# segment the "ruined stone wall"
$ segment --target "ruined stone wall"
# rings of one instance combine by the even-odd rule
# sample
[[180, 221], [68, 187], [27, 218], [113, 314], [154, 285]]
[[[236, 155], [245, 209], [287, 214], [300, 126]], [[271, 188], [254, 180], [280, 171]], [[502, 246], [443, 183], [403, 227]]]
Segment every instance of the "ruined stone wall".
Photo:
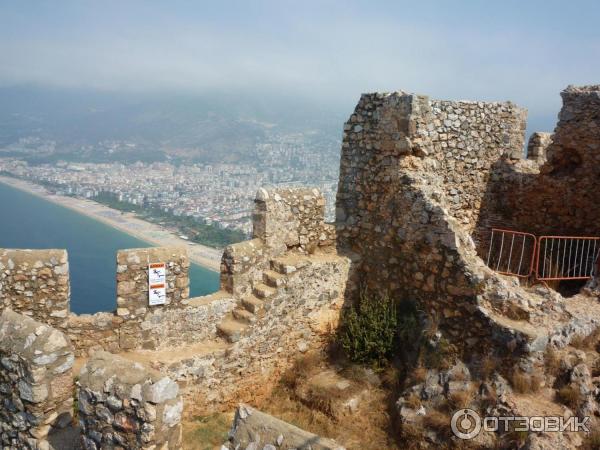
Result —
[[72, 417], [74, 384], [72, 370], [74, 360], [73, 349], [63, 333], [49, 326], [5, 308], [0, 317], [0, 448], [36, 449], [48, 449], [48, 435], [55, 428], [62, 428], [70, 422]]
[[493, 177], [486, 190], [486, 210], [482, 212], [482, 221], [478, 226], [484, 230], [498, 224], [539, 235], [553, 235], [596, 236], [600, 234], [599, 220], [600, 216], [600, 206], [597, 182], [600, 176], [600, 86], [570, 87], [561, 93], [563, 103], [558, 122], [550, 143], [548, 137], [532, 139], [535, 146], [545, 148], [546, 158], [537, 158], [533, 161], [499, 161], [494, 168]]
[[105, 352], [97, 352], [82, 369], [79, 376], [78, 404], [83, 446], [86, 450], [94, 450], [102, 448], [149, 449], [181, 449], [181, 415], [184, 408], [177, 383], [166, 377], [139, 364]]
[[68, 320], [70, 290], [67, 254], [66, 250], [22, 250], [0, 249], [0, 311], [7, 308], [48, 324], [64, 329]]
[[480, 305], [479, 297], [490, 274], [478, 257], [470, 233], [478, 222], [478, 209], [483, 201], [492, 166], [500, 157], [514, 158], [523, 150], [524, 111], [509, 103], [452, 102], [432, 101], [423, 96], [396, 93], [363, 95], [344, 129], [338, 193], [336, 206], [338, 247], [349, 249], [360, 256], [359, 272], [363, 283], [374, 290], [390, 293], [393, 297], [414, 300], [453, 335], [466, 339], [470, 345], [503, 331], [491, 326], [487, 313]]
[[224, 251], [221, 264], [221, 289], [237, 296], [244, 296], [252, 292], [253, 284], [262, 281], [263, 271], [269, 268], [270, 259], [295, 248], [305, 252], [312, 252], [317, 247], [331, 246], [335, 241], [335, 225], [324, 223], [325, 200], [321, 192], [316, 189], [306, 188], [286, 188], [268, 189], [260, 188], [256, 195], [253, 216], [253, 239], [227, 246]]
[[[119, 329], [120, 349], [131, 349], [152, 344], [147, 342], [155, 340], [146, 330], [141, 329], [141, 323], [146, 315], [157, 309], [179, 309], [183, 307], [182, 301], [189, 298], [189, 261], [186, 248], [168, 247], [161, 247], [157, 248], [149, 248], [120, 250], [117, 254], [117, 315], [124, 320]], [[166, 301], [165, 305], [149, 306], [148, 291], [148, 264], [166, 262]]]
[[548, 132], [534, 132], [530, 137], [528, 142], [527, 153], [527, 158], [541, 163], [545, 162], [547, 155], [547, 149], [552, 142], [553, 134]]
[[467, 230], [473, 230], [478, 220], [478, 212], [482, 203], [492, 167], [501, 156], [521, 157], [523, 152], [526, 111], [510, 103], [457, 102], [432, 100], [425, 96], [395, 93], [391, 94], [364, 94], [344, 128], [337, 203], [337, 221], [345, 223], [346, 228], [366, 229], [378, 222], [380, 227], [387, 222], [375, 220], [374, 213], [383, 209], [381, 200], [392, 188], [386, 185], [400, 169], [410, 170], [415, 157], [427, 161], [428, 171], [437, 176], [431, 181], [439, 186], [445, 207]]
[[325, 226], [324, 218], [325, 206], [325, 200], [323, 194], [316, 189], [304, 188], [290, 188], [264, 189], [260, 188], [255, 199], [255, 207], [253, 215], [253, 237], [261, 239], [270, 250], [271, 255], [275, 256], [282, 253], [290, 248], [299, 247], [304, 249], [321, 244], [326, 245], [330, 243], [330, 228]]
[[194, 343], [215, 339], [217, 334], [217, 326], [228, 313], [232, 311], [237, 304], [235, 297], [224, 291], [220, 291], [206, 296], [193, 298], [181, 301], [182, 307], [178, 309], [160, 308], [153, 308], [144, 318], [140, 325], [142, 332], [146, 337], [142, 348], [158, 349], [182, 346]]
[[249, 294], [252, 290], [253, 284], [262, 279], [262, 272], [268, 268], [270, 251], [262, 239], [258, 238], [230, 245], [226, 247], [222, 256], [220, 278], [221, 289], [238, 296], [243, 296]]
[[351, 264], [350, 259], [331, 253], [308, 256], [294, 255], [284, 255], [273, 260], [272, 266], [280, 275], [280, 285], [274, 294], [265, 301], [253, 322], [249, 323], [247, 329], [241, 331], [239, 338], [226, 349], [190, 356], [177, 363], [156, 361], [156, 368], [167, 372], [175, 380], [190, 387], [187, 393], [200, 413], [210, 412], [215, 406], [234, 405], [241, 401], [250, 401], [254, 398], [268, 393], [281, 373], [289, 367], [298, 355], [311, 349], [322, 348], [329, 338], [329, 331], [335, 328], [344, 299]]
[[96, 350], [107, 350], [115, 353], [120, 351], [120, 339], [119, 330], [124, 320], [113, 313], [100, 312], [92, 315], [87, 314], [81, 315], [71, 314], [65, 331], [68, 335], [74, 347], [77, 356], [84, 356]]
[[462, 101], [458, 102], [434, 100], [430, 102], [433, 117], [423, 116], [423, 122], [419, 122], [417, 134], [430, 140], [427, 150], [428, 156], [437, 162], [436, 170], [444, 187], [447, 206], [451, 215], [470, 231], [475, 228], [492, 167], [500, 158], [519, 159], [524, 155], [524, 136], [526, 125], [526, 111], [511, 103]]

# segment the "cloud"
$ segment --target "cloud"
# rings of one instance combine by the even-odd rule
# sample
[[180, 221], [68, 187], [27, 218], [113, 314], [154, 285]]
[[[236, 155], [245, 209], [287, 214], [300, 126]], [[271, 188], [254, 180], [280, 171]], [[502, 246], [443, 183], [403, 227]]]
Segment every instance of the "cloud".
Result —
[[[398, 8], [396, 3], [375, 4], [370, 8], [361, 3], [341, 2], [299, 3], [283, 2], [257, 2], [254, 9], [241, 2], [222, 2], [222, 6], [176, 2], [172, 9], [137, 2], [116, 3], [108, 2], [106, 7], [76, 8], [71, 4], [66, 17], [51, 9], [39, 13], [14, 12], [5, 31], [0, 31], [0, 84], [32, 83], [114, 90], [155, 90], [204, 91], [214, 89], [267, 89], [332, 99], [355, 99], [361, 91], [404, 89], [443, 98], [474, 98], [486, 100], [512, 100], [527, 106], [536, 113], [556, 111], [559, 105], [558, 91], [569, 83], [590, 83], [600, 70], [598, 35], [588, 35], [582, 41], [574, 31], [557, 29], [556, 24], [566, 24], [560, 15], [542, 15], [533, 7], [519, 18], [502, 9], [493, 12], [477, 9], [471, 1], [451, 9], [443, 7], [418, 11], [415, 7]], [[519, 7], [519, 3], [505, 2], [506, 9]]]

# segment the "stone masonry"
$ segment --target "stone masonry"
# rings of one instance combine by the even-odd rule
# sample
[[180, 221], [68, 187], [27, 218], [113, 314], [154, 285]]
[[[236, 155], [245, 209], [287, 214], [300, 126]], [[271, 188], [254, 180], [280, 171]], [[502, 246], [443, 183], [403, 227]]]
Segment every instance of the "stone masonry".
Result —
[[273, 256], [285, 252], [288, 248], [299, 247], [304, 250], [311, 246], [331, 244], [331, 230], [324, 222], [325, 200], [322, 194], [317, 189], [301, 188], [284, 188], [275, 190], [259, 189], [255, 201], [255, 209], [253, 217], [253, 236], [262, 240], [271, 251]]
[[[364, 94], [344, 128], [335, 225], [323, 222], [324, 199], [316, 189], [260, 189], [255, 200], [253, 240], [228, 246], [222, 255], [220, 292], [190, 300], [186, 249], [126, 249], [117, 255], [117, 313], [62, 317], [55, 312], [68, 310], [68, 268], [65, 252], [30, 258], [36, 252], [7, 250], [0, 255], [2, 308], [12, 307], [43, 322], [54, 324], [71, 337], [79, 356], [101, 349], [116, 353], [127, 351], [182, 385], [200, 412], [265, 395], [300, 352], [323, 348], [344, 304], [353, 301], [356, 287], [362, 284], [398, 299], [414, 300], [438, 333], [474, 357], [489, 349], [517, 357], [529, 368], [548, 346], [565, 347], [573, 336], [591, 334], [600, 323], [596, 298], [580, 296], [576, 303], [567, 303], [561, 295], [546, 287], [527, 288], [487, 267], [481, 257], [491, 226], [503, 225], [538, 234], [550, 233], [598, 235], [596, 189], [600, 156], [600, 86], [570, 87], [562, 93], [564, 105], [554, 134], [533, 134], [527, 160], [523, 155], [526, 111], [511, 103], [432, 100], [425, 96], [404, 93]], [[178, 393], [166, 400], [168, 406], [130, 393], [143, 380], [118, 378], [111, 367], [118, 367], [133, 377], [147, 373], [136, 365], [98, 353], [81, 377], [87, 448], [101, 447], [106, 441], [121, 446], [158, 445], [162, 434], [177, 443], [176, 423], [165, 420], [167, 408], [175, 417], [179, 407]], [[149, 262], [167, 262], [168, 304], [148, 307], [147, 266]], [[161, 409], [155, 422], [146, 415], [146, 404]], [[152, 374], [150, 385], [158, 385], [165, 379]]]
[[[125, 320], [119, 329], [120, 349], [131, 349], [139, 347], [140, 345], [153, 346], [151, 337], [141, 329], [140, 325], [147, 313], [154, 309], [177, 309], [182, 307], [182, 301], [189, 299], [189, 260], [186, 249], [162, 247], [163, 248], [149, 248], [122, 250], [117, 253], [117, 316]], [[155, 262], [163, 262], [167, 263], [166, 272], [166, 305], [148, 306], [148, 265]]]
[[28, 315], [37, 320], [59, 327], [65, 327], [68, 320], [70, 291], [67, 252], [63, 250], [16, 250], [0, 249], [0, 311], [5, 308]]
[[542, 147], [545, 156], [529, 160], [499, 160], [493, 168], [490, 182], [486, 188], [483, 212], [478, 227], [482, 236], [492, 226], [502, 226], [530, 232], [537, 235], [598, 236], [598, 220], [600, 212], [597, 182], [600, 176], [600, 118], [598, 112], [600, 108], [600, 86], [569, 87], [561, 93], [563, 104], [555, 131], [552, 135], [532, 136], [532, 147]]
[[68, 340], [63, 333], [47, 325], [37, 322], [30, 318], [5, 309], [0, 316], [0, 446], [4, 449], [25, 449], [44, 450], [50, 448], [47, 438], [52, 429], [64, 427], [72, 421], [74, 383], [72, 369], [74, 359], [73, 350]]
[[[527, 179], [535, 179], [534, 160], [522, 159], [526, 111], [511, 103], [456, 102], [432, 100], [425, 96], [402, 93], [363, 95], [345, 126], [336, 209], [337, 248], [351, 250], [361, 258], [356, 270], [362, 283], [396, 297], [415, 300], [430, 318], [453, 339], [468, 347], [505, 348], [527, 352], [544, 347], [573, 318], [552, 295], [542, 296], [535, 307], [530, 307], [532, 295], [511, 285], [487, 267], [479, 256], [486, 245], [491, 226], [511, 224], [522, 231], [586, 232], [596, 235], [592, 184], [596, 181], [593, 147], [597, 145], [597, 91], [592, 88], [569, 88], [563, 95], [565, 103], [559, 124], [547, 149], [548, 164], [561, 164], [580, 175], [577, 179], [565, 176], [549, 190]], [[581, 166], [571, 150], [558, 151], [568, 144], [586, 150]], [[522, 175], [504, 176], [510, 167], [526, 167]], [[590, 327], [595, 318], [577, 318], [580, 327]], [[534, 146], [542, 147], [548, 142], [537, 139]], [[571, 225], [578, 220], [588, 228]], [[523, 226], [536, 221], [537, 227]], [[570, 201], [563, 201], [562, 192]], [[520, 216], [530, 219], [518, 221]], [[557, 311], [551, 314], [545, 308]]]
[[255, 409], [247, 405], [242, 404], [237, 408], [232, 428], [229, 434], [229, 439], [224, 448], [229, 450], [242, 449], [260, 449], [264, 450], [279, 449], [285, 450], [298, 449], [327, 450], [345, 450], [342, 446], [335, 442], [306, 431]]
[[105, 352], [97, 352], [82, 369], [79, 378], [78, 402], [83, 449], [88, 450], [111, 448], [138, 449], [181, 449], [181, 426], [180, 422], [183, 409], [183, 401], [180, 396], [178, 385], [168, 377], [146, 368], [142, 365]]

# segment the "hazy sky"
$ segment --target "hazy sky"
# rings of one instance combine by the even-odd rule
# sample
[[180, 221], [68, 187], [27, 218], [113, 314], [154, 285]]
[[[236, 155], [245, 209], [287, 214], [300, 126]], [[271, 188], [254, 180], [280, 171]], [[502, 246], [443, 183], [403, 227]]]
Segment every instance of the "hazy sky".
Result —
[[403, 90], [451, 99], [512, 100], [530, 109], [532, 115], [556, 115], [560, 106], [559, 91], [569, 84], [600, 83], [600, 2], [567, 0], [395, 1], [229, 1], [225, 0], [201, 1], [18, 1], [0, 0], [0, 86], [28, 83], [118, 90], [181, 91], [204, 91], [208, 89], [265, 90], [315, 96], [333, 102], [354, 103], [361, 92], [380, 90]]

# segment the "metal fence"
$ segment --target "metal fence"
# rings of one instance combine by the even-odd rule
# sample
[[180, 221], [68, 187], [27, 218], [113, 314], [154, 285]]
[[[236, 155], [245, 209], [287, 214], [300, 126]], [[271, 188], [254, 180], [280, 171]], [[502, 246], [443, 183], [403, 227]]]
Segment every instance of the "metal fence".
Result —
[[533, 272], [535, 260], [536, 238], [533, 234], [503, 229], [494, 228], [491, 233], [490, 242], [486, 263], [489, 267], [502, 274], [511, 275], [521, 277], [529, 277]]
[[492, 228], [486, 264], [492, 269], [502, 274], [526, 278], [533, 276], [539, 281], [562, 280], [583, 280], [592, 278], [597, 272], [600, 249], [600, 237], [556, 236], [545, 236], [537, 237], [530, 233], [504, 229]]
[[596, 272], [598, 255], [600, 251], [600, 237], [548, 236], [542, 236], [538, 238], [538, 248], [536, 258], [537, 263], [536, 276], [538, 280], [582, 280], [592, 278]]

